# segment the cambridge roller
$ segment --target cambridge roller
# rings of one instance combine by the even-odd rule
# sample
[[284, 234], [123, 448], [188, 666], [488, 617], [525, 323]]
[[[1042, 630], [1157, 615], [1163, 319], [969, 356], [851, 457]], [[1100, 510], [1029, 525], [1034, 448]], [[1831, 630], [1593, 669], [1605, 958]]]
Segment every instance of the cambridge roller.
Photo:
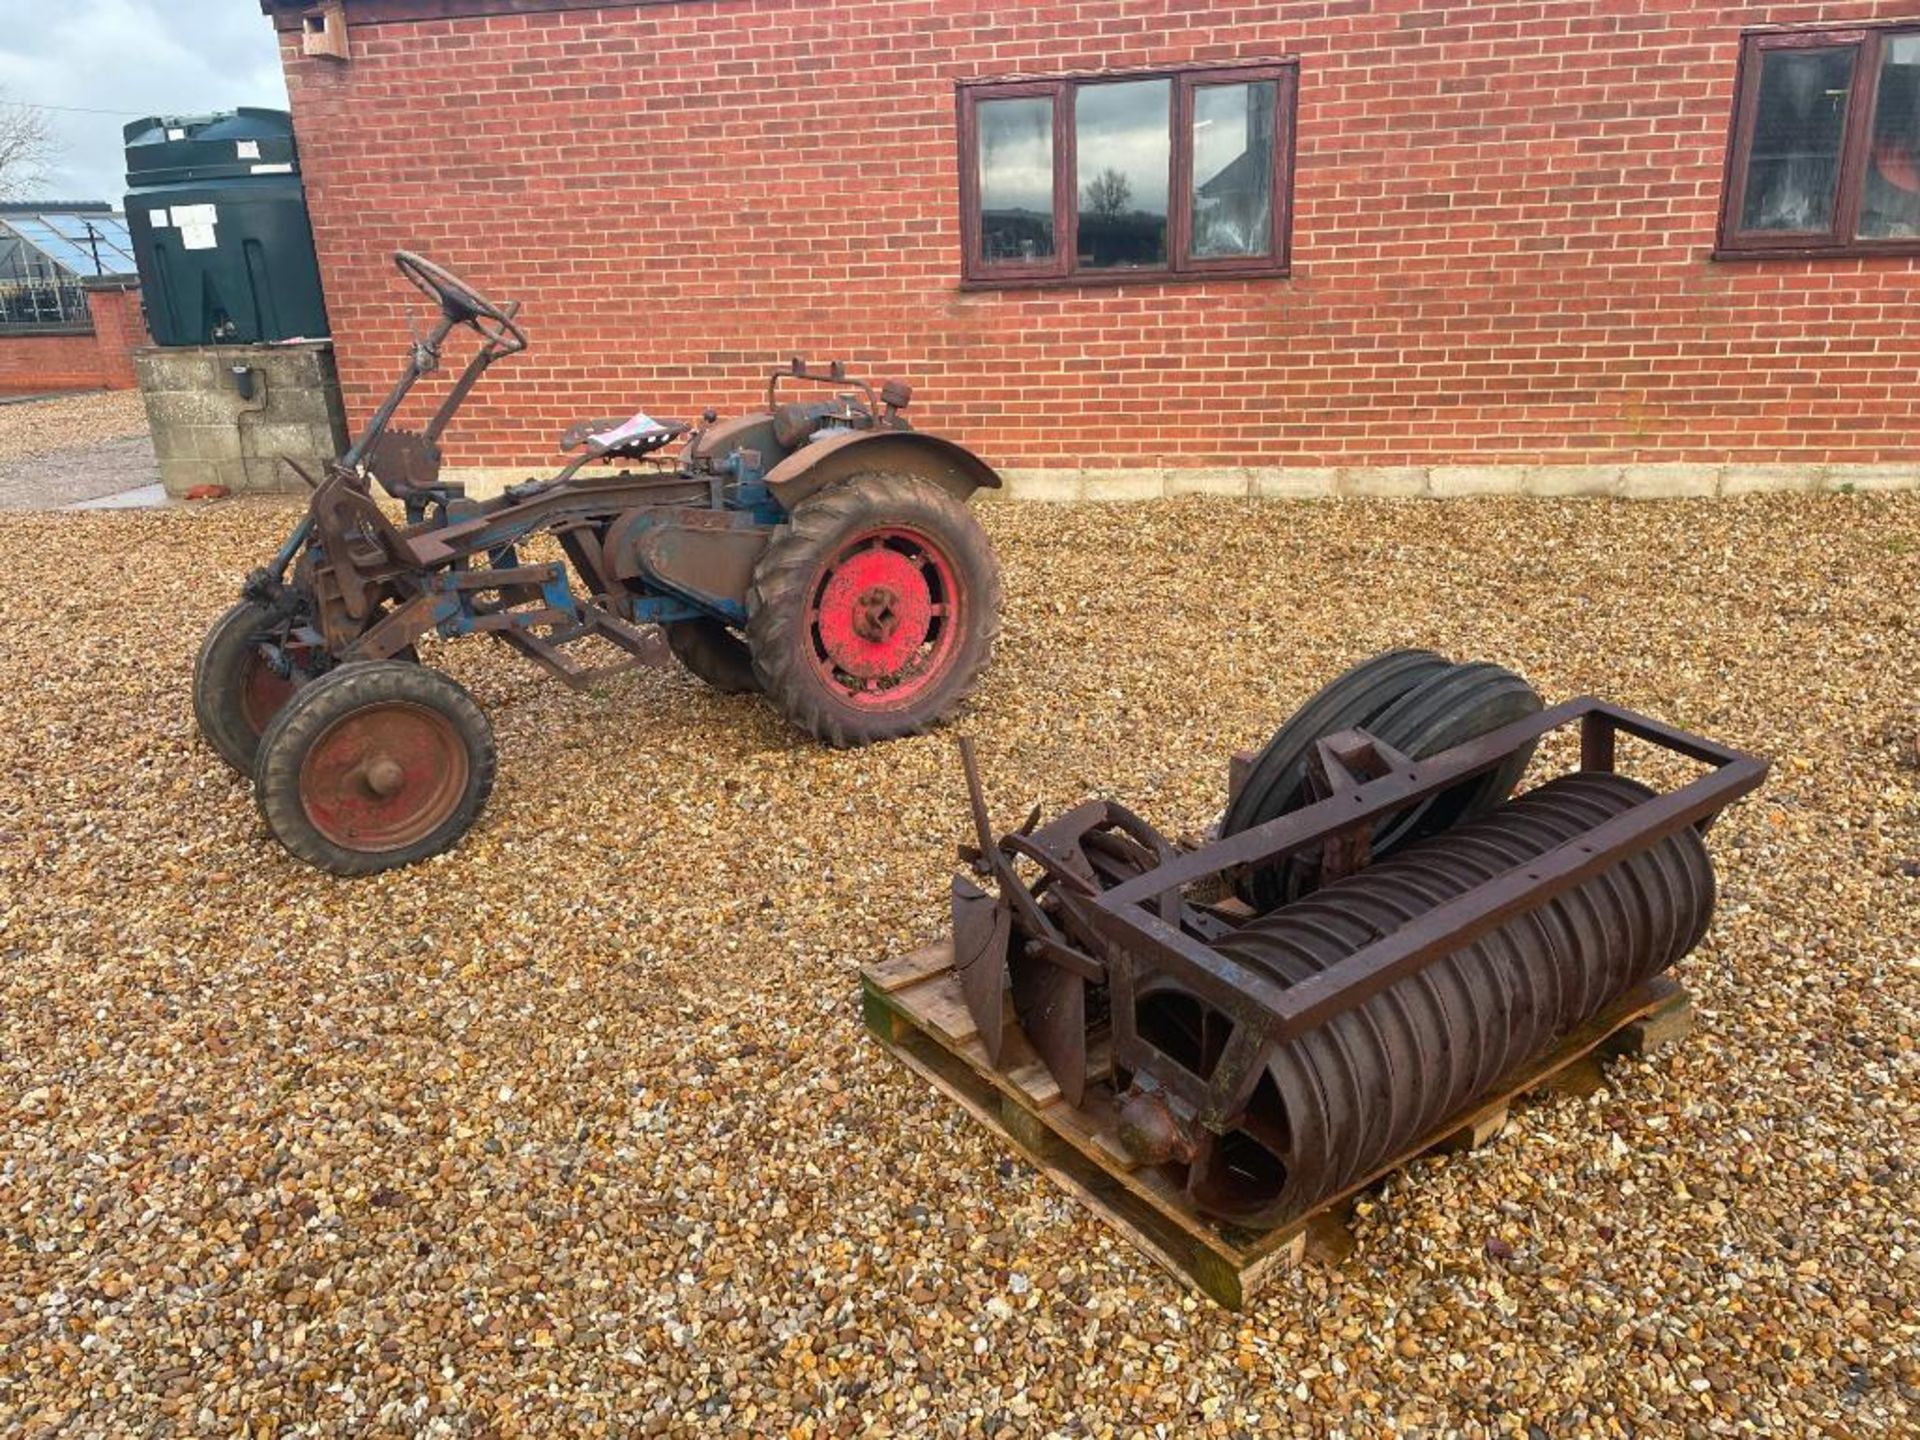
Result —
[[[1588, 697], [1548, 709], [1523, 679], [1492, 664], [1454, 664], [1431, 652], [1402, 650], [1359, 665], [1315, 696], [1248, 765], [1214, 841], [1183, 850], [1119, 804], [1092, 801], [1043, 826], [1036, 815], [1014, 835], [994, 837], [970, 748], [966, 757], [977, 844], [965, 852], [976, 874], [954, 882], [954, 965], [984, 1049], [997, 1066], [1037, 1054], [1070, 1104], [1110, 1118], [1113, 1144], [1136, 1166], [1161, 1167], [1198, 1212], [1249, 1230], [1285, 1225], [1384, 1173], [1578, 1029], [1681, 961], [1709, 932], [1717, 887], [1704, 836], [1715, 815], [1764, 779], [1766, 763]], [[1701, 763], [1704, 775], [1664, 793], [1617, 772], [1616, 745], [1623, 734]], [[1513, 795], [1544, 737], [1564, 727], [1579, 732], [1579, 767]]]

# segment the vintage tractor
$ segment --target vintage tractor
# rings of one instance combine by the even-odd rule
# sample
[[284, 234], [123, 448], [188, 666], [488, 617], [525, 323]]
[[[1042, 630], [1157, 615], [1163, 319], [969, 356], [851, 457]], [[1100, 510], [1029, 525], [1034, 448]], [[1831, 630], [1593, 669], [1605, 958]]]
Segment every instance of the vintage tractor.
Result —
[[[1001, 484], [994, 470], [961, 446], [908, 426], [909, 386], [890, 380], [880, 388], [796, 361], [768, 379], [766, 409], [721, 422], [709, 410], [698, 428], [639, 416], [573, 425], [560, 444], [575, 457], [550, 479], [526, 481], [483, 503], [440, 477], [440, 436], [488, 366], [527, 347], [514, 304], [494, 304], [446, 269], [403, 251], [396, 266], [438, 306], [439, 316], [359, 439], [316, 481], [306, 516], [205, 638], [194, 671], [195, 718], [217, 753], [252, 780], [269, 829], [296, 856], [338, 874], [365, 874], [412, 862], [451, 847], [473, 823], [492, 788], [496, 749], [488, 721], [462, 685], [417, 661], [413, 643], [425, 635], [493, 634], [577, 687], [670, 655], [721, 691], [759, 691], [798, 727], [838, 747], [918, 733], [954, 709], [975, 686], [990, 656], [1002, 595], [997, 559], [965, 503], [974, 490]], [[443, 343], [465, 325], [482, 343], [422, 432], [390, 425], [412, 387], [439, 368]], [[597, 639], [626, 653], [596, 668], [568, 649]], [[782, 401], [782, 381], [830, 387], [829, 399]], [[526, 542], [551, 535], [564, 559], [522, 554]], [[375, 481], [404, 509], [402, 524], [370, 494]], [[617, 473], [588, 473], [599, 462], [631, 462]]]

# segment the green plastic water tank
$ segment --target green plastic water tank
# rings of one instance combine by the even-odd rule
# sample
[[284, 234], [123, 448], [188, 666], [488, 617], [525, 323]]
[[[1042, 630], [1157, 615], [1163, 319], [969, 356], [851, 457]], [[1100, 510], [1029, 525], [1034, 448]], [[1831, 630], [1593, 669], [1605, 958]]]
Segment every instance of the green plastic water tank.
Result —
[[125, 126], [129, 192], [125, 204], [152, 337], [158, 345], [249, 343], [326, 337], [329, 330], [290, 116], [282, 111], [244, 107], [231, 113], [192, 117], [151, 117]]

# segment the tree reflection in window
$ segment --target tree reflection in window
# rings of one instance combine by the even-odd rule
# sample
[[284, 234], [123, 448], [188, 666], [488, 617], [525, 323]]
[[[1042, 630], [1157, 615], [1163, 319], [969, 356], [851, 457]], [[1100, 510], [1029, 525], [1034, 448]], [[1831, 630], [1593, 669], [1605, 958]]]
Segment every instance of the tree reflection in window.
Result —
[[1272, 224], [1274, 114], [1277, 85], [1272, 80], [1245, 84], [1196, 86], [1193, 96], [1193, 173], [1190, 252], [1196, 258], [1258, 257], [1270, 253]]
[[1764, 56], [1741, 228], [1750, 231], [1825, 232], [1832, 227], [1854, 60], [1852, 49], [1773, 50]]
[[1166, 265], [1168, 250], [1168, 200], [1171, 151], [1170, 128], [1171, 81], [1163, 79], [1082, 85], [1074, 94], [1079, 193], [1078, 264], [1081, 269]]
[[1298, 70], [1292, 61], [1196, 66], [1172, 71], [961, 82], [959, 97], [964, 278], [994, 285], [1071, 283], [1079, 276], [1111, 281], [1187, 275], [1281, 276], [1287, 274], [1291, 138]]
[[978, 106], [980, 225], [981, 259], [990, 264], [1032, 262], [1051, 258], [1055, 252], [1053, 188], [1053, 100], [1048, 96], [982, 100]]

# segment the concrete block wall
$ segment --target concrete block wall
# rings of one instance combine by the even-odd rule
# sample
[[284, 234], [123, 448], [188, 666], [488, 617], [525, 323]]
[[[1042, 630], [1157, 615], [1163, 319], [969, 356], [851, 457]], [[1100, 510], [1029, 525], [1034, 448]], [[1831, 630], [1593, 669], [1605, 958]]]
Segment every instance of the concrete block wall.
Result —
[[1022, 469], [1005, 472], [1004, 498], [1068, 502], [1130, 500], [1199, 495], [1260, 499], [1365, 498], [1446, 498], [1460, 496], [1523, 495], [1541, 498], [1606, 497], [1637, 499], [1700, 498], [1769, 492], [1878, 491], [1920, 489], [1920, 464], [1674, 464], [1628, 465], [1481, 465], [1294, 467], [1138, 470]]
[[[1352, 498], [1447, 498], [1455, 496], [1522, 495], [1540, 498], [1606, 497], [1649, 500], [1744, 495], [1768, 492], [1920, 490], [1920, 463], [1813, 465], [1779, 464], [1592, 466], [1533, 465], [1126, 469], [1025, 468], [1002, 471], [1003, 489], [983, 493], [983, 498], [1061, 503], [1143, 501], [1196, 495], [1269, 500]], [[491, 498], [511, 484], [552, 474], [558, 464], [448, 467], [442, 477], [465, 484], [471, 498]]]
[[[345, 417], [330, 344], [324, 341], [282, 345], [146, 348], [135, 353], [134, 363], [145, 400], [163, 485], [174, 496], [202, 484], [220, 484], [235, 493], [302, 490], [302, 481], [281, 459], [289, 456], [317, 477], [347, 443]], [[243, 399], [235, 372], [237, 367], [251, 375], [253, 396]]]

